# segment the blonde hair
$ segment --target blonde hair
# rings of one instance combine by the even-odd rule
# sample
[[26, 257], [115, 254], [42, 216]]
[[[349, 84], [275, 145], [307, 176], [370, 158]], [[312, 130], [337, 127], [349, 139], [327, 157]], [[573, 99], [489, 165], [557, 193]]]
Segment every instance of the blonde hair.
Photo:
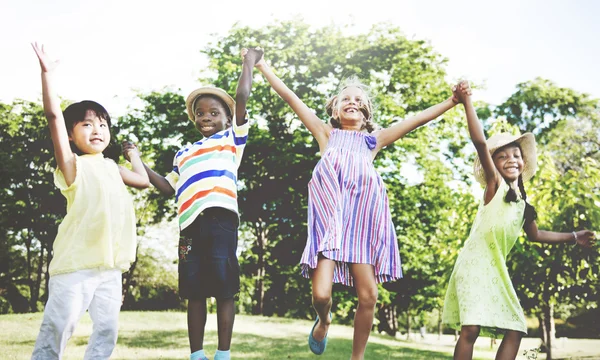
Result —
[[359, 80], [355, 75], [346, 79], [341, 85], [337, 95], [335, 95], [328, 100], [326, 104], [326, 111], [330, 118], [329, 120], [333, 128], [341, 128], [341, 123], [338, 117], [333, 117], [333, 110], [337, 107], [339, 94], [348, 87], [355, 87], [361, 89], [364, 94], [364, 101], [359, 104], [359, 108], [365, 119], [361, 129], [365, 129], [370, 133], [376, 130], [378, 126], [373, 120], [373, 112], [374, 108], [370, 93], [370, 88]]

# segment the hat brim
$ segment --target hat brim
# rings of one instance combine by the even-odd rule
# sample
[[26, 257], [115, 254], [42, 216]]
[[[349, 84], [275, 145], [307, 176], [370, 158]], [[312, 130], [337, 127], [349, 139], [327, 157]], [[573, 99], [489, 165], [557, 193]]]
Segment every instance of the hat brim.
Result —
[[233, 98], [222, 89], [210, 86], [199, 88], [191, 92], [188, 96], [186, 100], [186, 109], [190, 120], [194, 121], [195, 118], [194, 113], [194, 105], [198, 98], [202, 96], [209, 95], [215, 96], [223, 101], [227, 106], [229, 110], [232, 117], [233, 118], [235, 114], [235, 102]]
[[[502, 134], [504, 138], [491, 144], [489, 143], [492, 138], [488, 139], [488, 149], [491, 156], [499, 149], [505, 146], [513, 143], [517, 143], [521, 149], [524, 165], [521, 175], [524, 182], [528, 181], [535, 175], [537, 168], [537, 158], [536, 143], [534, 135], [531, 133], [526, 133], [519, 136]], [[475, 180], [484, 186], [486, 185], [486, 180], [485, 173], [478, 155], [476, 157], [473, 165], [474, 171]]]

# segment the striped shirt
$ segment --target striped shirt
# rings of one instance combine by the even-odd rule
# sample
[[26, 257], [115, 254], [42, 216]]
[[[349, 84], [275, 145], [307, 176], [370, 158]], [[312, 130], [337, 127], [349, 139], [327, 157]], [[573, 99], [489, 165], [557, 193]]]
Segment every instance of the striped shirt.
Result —
[[175, 190], [178, 209], [179, 226], [181, 230], [192, 224], [196, 217], [206, 209], [212, 207], [219, 207], [227, 209], [239, 214], [237, 200], [237, 173], [246, 143], [249, 127], [249, 121], [240, 127], [233, 120], [233, 126], [194, 143], [184, 147], [175, 154], [173, 165], [173, 171], [166, 176], [167, 180]]

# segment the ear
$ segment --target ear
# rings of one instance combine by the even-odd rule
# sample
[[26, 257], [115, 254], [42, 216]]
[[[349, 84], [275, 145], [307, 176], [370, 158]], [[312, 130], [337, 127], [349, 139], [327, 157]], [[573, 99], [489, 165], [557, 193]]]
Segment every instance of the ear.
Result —
[[227, 123], [226, 121], [227, 127], [228, 127], [232, 126], [232, 116], [227, 116]]

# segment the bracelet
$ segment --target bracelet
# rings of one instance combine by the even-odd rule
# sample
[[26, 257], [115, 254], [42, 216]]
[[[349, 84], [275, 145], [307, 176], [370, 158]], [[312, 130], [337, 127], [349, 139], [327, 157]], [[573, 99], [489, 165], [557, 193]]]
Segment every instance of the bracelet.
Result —
[[576, 246], [577, 244], [578, 237], [576, 232], [574, 230], [572, 233], [574, 240], [574, 245], [572, 246]]

